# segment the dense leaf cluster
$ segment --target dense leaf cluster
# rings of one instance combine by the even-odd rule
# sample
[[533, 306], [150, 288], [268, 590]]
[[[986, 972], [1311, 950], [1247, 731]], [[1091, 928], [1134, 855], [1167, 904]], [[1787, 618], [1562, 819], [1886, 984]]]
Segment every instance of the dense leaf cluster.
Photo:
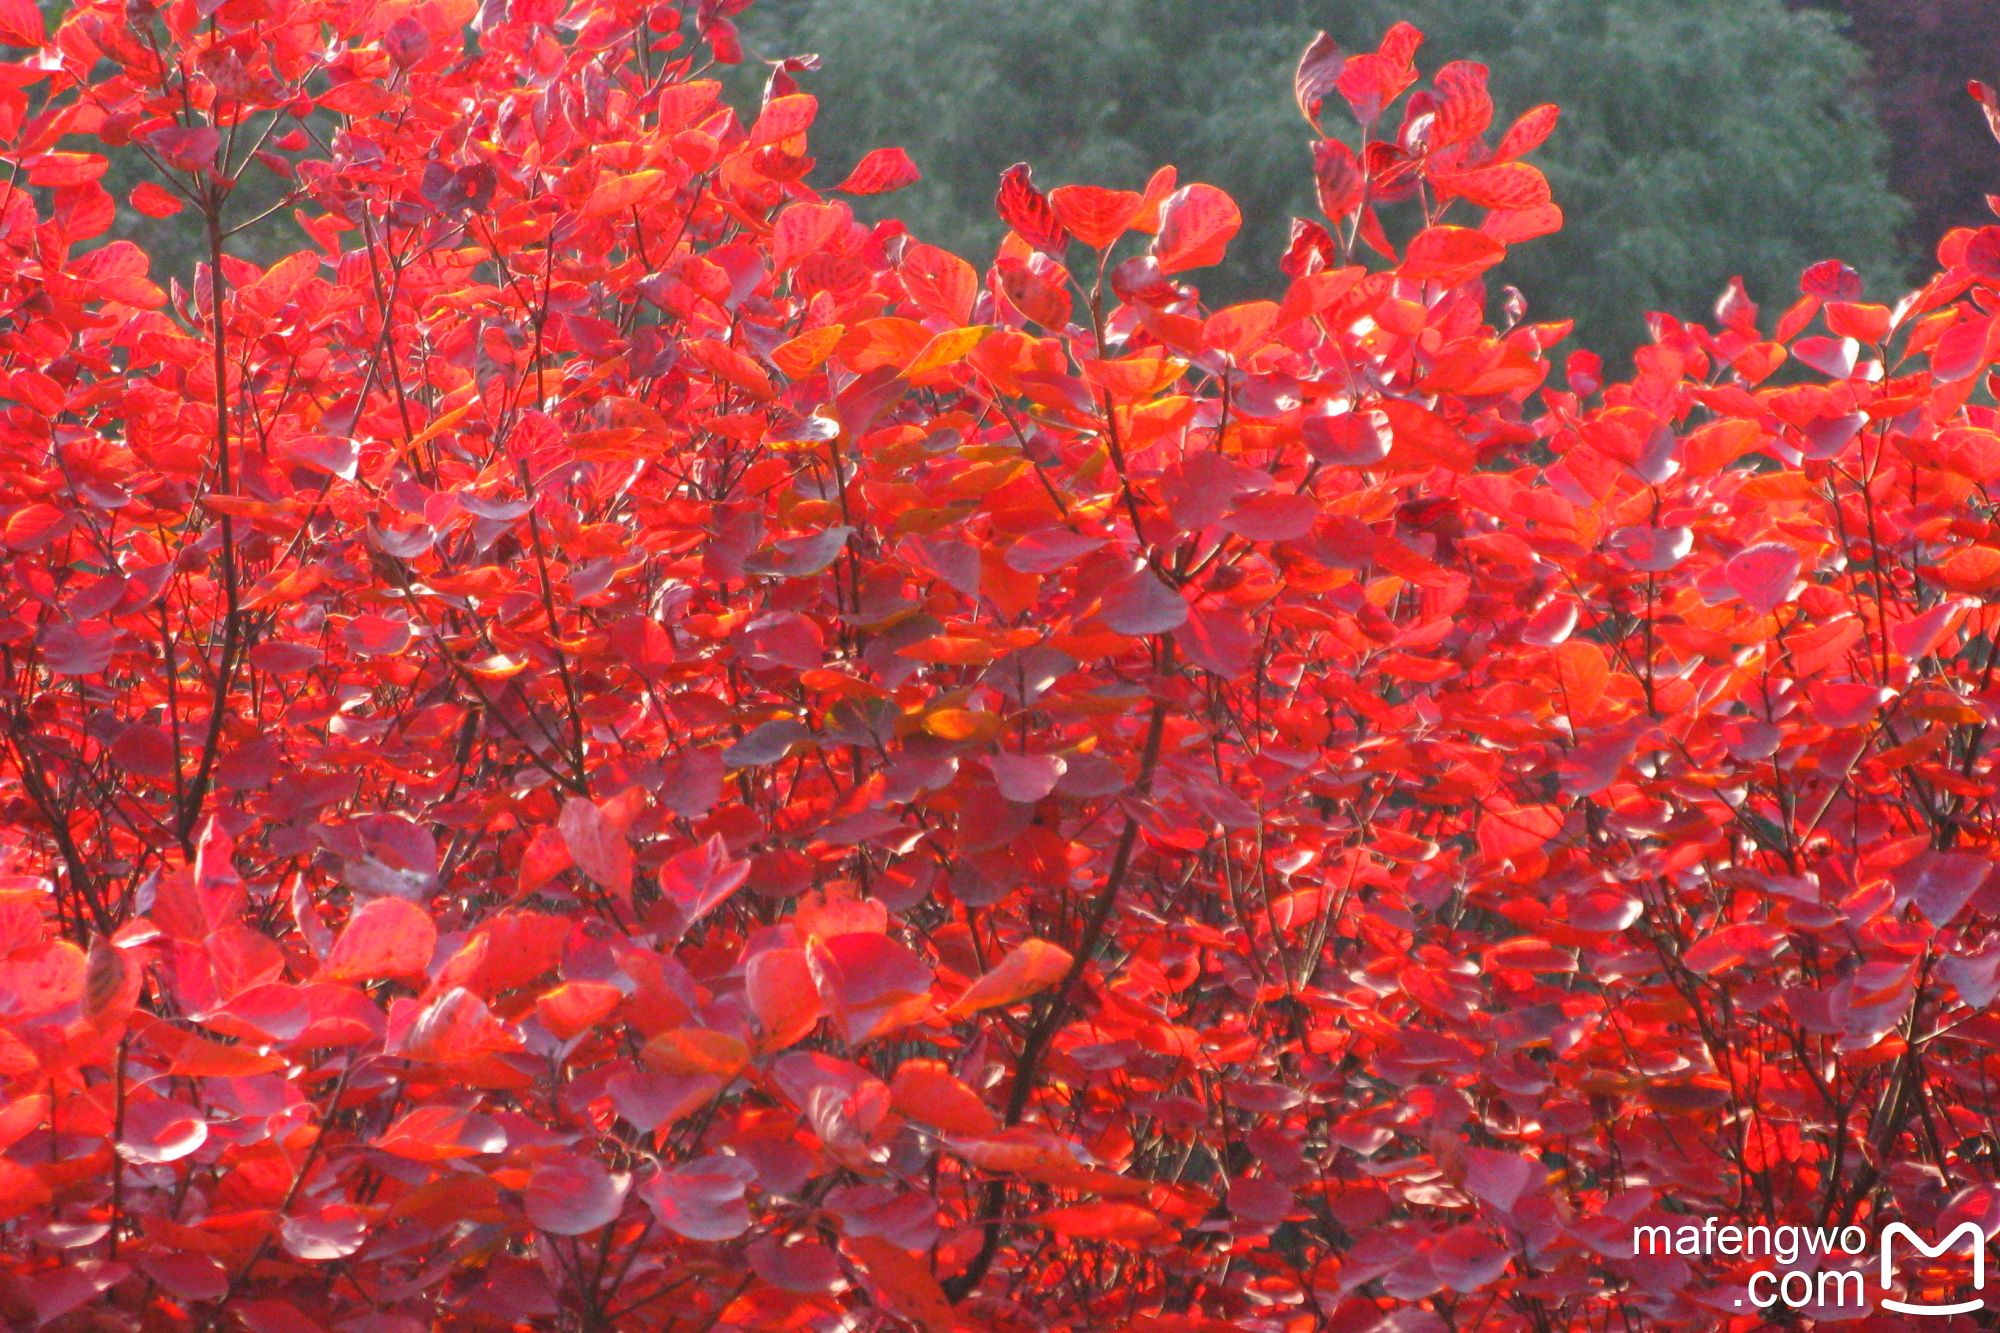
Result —
[[[1222, 190], [1160, 171], [1143, 192], [1001, 179], [1005, 242], [981, 268], [806, 184], [815, 101], [778, 69], [759, 107], [732, 109], [706, 66], [736, 53], [731, 6], [537, 0], [87, 0], [49, 34], [25, 0], [0, 0], [0, 134], [10, 166], [0, 212], [0, 1318], [19, 1330], [411, 1333], [415, 1330], [1507, 1330], [1747, 1327], [1738, 1261], [1634, 1255], [1631, 1226], [1686, 1211], [1775, 1224], [1990, 1220], [1996, 992], [1993, 747], [2000, 434], [1980, 392], [2000, 352], [2000, 228], [1952, 235], [1927, 286], [1889, 308], [1828, 261], [1774, 322], [1733, 288], [1711, 328], [1659, 318], [1628, 383], [1579, 354], [1548, 382], [1563, 324], [1488, 323], [1485, 273], [1561, 218], [1531, 154], [1557, 113], [1496, 121], [1483, 67], [1454, 61], [1420, 86], [1411, 27], [1356, 55], [1318, 41], [1297, 68], [1297, 105], [1316, 129], [1344, 106], [1359, 127], [1315, 151], [1321, 221], [1296, 223], [1271, 299], [1210, 308], [1188, 276], [1223, 259], [1243, 220]], [[164, 288], [112, 225], [102, 148], [130, 145], [158, 165], [129, 202], [199, 229], [210, 260]], [[285, 175], [308, 247], [261, 268], [226, 252], [229, 197], [249, 164]], [[907, 182], [907, 159], [885, 149], [841, 186], [861, 194]], [[1423, 226], [1392, 243], [1376, 210], [1402, 200]]]

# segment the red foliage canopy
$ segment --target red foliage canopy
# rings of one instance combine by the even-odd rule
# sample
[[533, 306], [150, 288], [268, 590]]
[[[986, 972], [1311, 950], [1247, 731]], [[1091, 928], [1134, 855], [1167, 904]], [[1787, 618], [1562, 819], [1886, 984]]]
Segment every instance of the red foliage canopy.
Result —
[[[1529, 153], [1555, 112], [1494, 128], [1482, 70], [1459, 63], [1418, 88], [1411, 28], [1354, 57], [1315, 44], [1299, 73], [1308, 118], [1347, 102], [1365, 133], [1316, 154], [1327, 223], [1300, 222], [1276, 298], [1210, 311], [1181, 277], [1223, 254], [1238, 215], [1221, 191], [1162, 172], [1144, 193], [1002, 185], [1012, 235], [985, 272], [807, 186], [813, 104], [780, 68], [754, 116], [726, 107], [704, 64], [735, 56], [729, 11], [584, 0], [83, 1], [48, 36], [31, 5], [0, 5], [0, 40], [39, 49], [0, 67], [0, 372], [0, 1079], [0, 1314], [17, 1329], [474, 1330], [1516, 1330], [1750, 1325], [1739, 1259], [1634, 1256], [1630, 1228], [1682, 1211], [1774, 1225], [1993, 1215], [1994, 644], [2000, 432], [1975, 395], [2000, 351], [2000, 229], [1953, 235], [1931, 284], [1887, 309], [1829, 262], [1775, 328], [1735, 289], [1710, 330], [1660, 319], [1632, 382], [1606, 386], [1588, 354], [1544, 387], [1561, 324], [1488, 324], [1484, 271], [1561, 220]], [[159, 170], [131, 204], [205, 229], [211, 260], [164, 290], [112, 222], [96, 141], [146, 154]], [[263, 169], [286, 175], [310, 246], [263, 270], [227, 253], [232, 187]], [[912, 170], [887, 152], [842, 187], [890, 189]], [[1425, 225], [1394, 243], [1375, 208], [1412, 197]]]

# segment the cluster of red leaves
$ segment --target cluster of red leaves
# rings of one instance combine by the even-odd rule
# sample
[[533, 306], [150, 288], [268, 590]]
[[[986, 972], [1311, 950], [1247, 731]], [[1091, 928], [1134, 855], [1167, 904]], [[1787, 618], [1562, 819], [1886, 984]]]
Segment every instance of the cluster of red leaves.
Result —
[[[780, 67], [754, 117], [724, 106], [704, 63], [734, 57], [730, 5], [528, 0], [83, 0], [50, 36], [27, 0], [3, 0], [0, 39], [37, 50], [0, 68], [0, 374], [0, 1080], [0, 1318], [19, 1330], [1085, 1330], [1433, 1331], [1748, 1327], [1735, 1261], [1633, 1256], [1630, 1227], [1683, 1210], [1772, 1223], [1993, 1220], [1994, 839], [1997, 422], [1970, 398], [2000, 350], [2000, 228], [1952, 236], [1931, 285], [1890, 310], [1829, 263], [1769, 336], [1739, 290], [1711, 330], [1661, 319], [1630, 383], [1605, 386], [1587, 354], [1543, 387], [1561, 325], [1488, 325], [1482, 272], [1560, 218], [1524, 154], [1554, 123], [1542, 108], [1493, 141], [1482, 69], [1447, 65], [1385, 138], [1372, 129], [1417, 81], [1410, 28], [1351, 58], [1316, 44], [1298, 75], [1308, 119], [1337, 94], [1364, 129], [1316, 153], [1328, 224], [1299, 223], [1280, 298], [1209, 311], [1177, 276], [1220, 257], [1238, 222], [1226, 195], [1163, 173], [1145, 193], [1002, 182], [1009, 237], [985, 273], [806, 186], [812, 102]], [[206, 228], [212, 262], [163, 291], [112, 223], [95, 137], [158, 166], [131, 204]], [[284, 174], [310, 247], [263, 270], [227, 254], [228, 198], [245, 170]], [[1426, 225], [1397, 247], [1375, 207], [1415, 197]], [[845, 186], [888, 189], [911, 174], [889, 151]]]

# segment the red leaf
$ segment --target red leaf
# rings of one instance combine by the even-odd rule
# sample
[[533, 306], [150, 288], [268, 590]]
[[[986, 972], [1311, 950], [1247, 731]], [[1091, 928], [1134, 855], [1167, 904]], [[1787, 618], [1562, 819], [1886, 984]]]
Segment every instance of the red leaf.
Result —
[[1802, 293], [1828, 301], [1854, 302], [1863, 294], [1862, 279], [1856, 270], [1841, 261], [1830, 259], [1814, 265], [1806, 270], [1799, 281]]
[[757, 1170], [742, 1157], [710, 1155], [682, 1163], [671, 1171], [657, 1173], [640, 1186], [639, 1193], [665, 1227], [688, 1240], [714, 1242], [731, 1240], [748, 1230], [752, 1217], [743, 1195], [757, 1181]]
[[916, 183], [921, 179], [921, 174], [905, 150], [899, 147], [886, 147], [873, 150], [861, 159], [850, 173], [834, 188], [841, 192], [856, 195], [875, 195], [894, 191]]
[[999, 215], [1012, 231], [1032, 247], [1060, 257], [1069, 238], [1049, 201], [1032, 183], [1032, 170], [1026, 163], [1018, 163], [1003, 172], [995, 203]]
[[928, 312], [941, 317], [956, 325], [964, 325], [969, 318], [973, 302], [978, 292], [978, 277], [970, 264], [954, 255], [931, 246], [916, 243], [905, 250], [899, 270], [904, 288], [914, 300]]
[[892, 1109], [947, 1133], [975, 1137], [993, 1134], [1001, 1127], [996, 1113], [939, 1061], [912, 1058], [899, 1064], [890, 1087]]
[[[662, 867], [659, 873], [659, 886], [678, 914], [679, 929], [684, 930], [699, 920], [740, 886], [749, 873], [750, 862], [730, 856], [720, 835], [713, 835], [702, 844], [678, 855]], [[624, 872], [629, 890], [630, 860], [629, 850], [626, 854]], [[578, 863], [591, 873], [579, 854]], [[617, 845], [625, 846], [621, 835]]]
[[623, 899], [629, 899], [632, 887], [633, 855], [623, 830], [610, 821], [599, 806], [583, 797], [571, 797], [565, 801], [556, 825], [575, 864], [592, 882]]
[[1167, 1229], [1167, 1225], [1154, 1210], [1136, 1205], [1111, 1201], [1097, 1202], [1043, 1211], [1036, 1220], [1043, 1226], [1071, 1239], [1138, 1241], [1155, 1236]]
[[1188, 616], [1187, 604], [1182, 595], [1169, 588], [1149, 569], [1143, 569], [1111, 586], [1104, 594], [1101, 613], [1106, 625], [1119, 633], [1137, 637], [1168, 632], [1184, 622]]
[[1511, 161], [1539, 147], [1555, 129], [1560, 115], [1559, 108], [1551, 104], [1543, 104], [1532, 108], [1517, 119], [1503, 137], [1492, 159], [1499, 162]]
[[770, 256], [772, 267], [781, 270], [791, 268], [808, 256], [819, 252], [846, 229], [852, 218], [851, 210], [843, 203], [834, 201], [821, 204], [798, 203], [792, 205], [779, 214], [773, 230]]
[[155, 153], [170, 166], [184, 172], [196, 173], [212, 166], [221, 145], [220, 132], [208, 126], [188, 127], [174, 126], [153, 131], [146, 141]]
[[1551, 202], [1548, 181], [1538, 169], [1528, 164], [1516, 162], [1481, 167], [1472, 170], [1438, 173], [1432, 177], [1442, 195], [1456, 195], [1479, 207], [1497, 210], [1535, 209]]
[[1325, 95], [1334, 89], [1345, 61], [1338, 45], [1325, 31], [1317, 32], [1300, 59], [1294, 74], [1295, 99], [1301, 113], [1309, 123], [1317, 127]]
[[1412, 59], [1423, 35], [1409, 23], [1397, 23], [1386, 33], [1377, 52], [1349, 57], [1335, 81], [1358, 121], [1365, 127], [1373, 124], [1383, 110], [1415, 82], [1417, 75]]
[[519, 1040], [494, 1017], [484, 1002], [463, 987], [454, 987], [441, 994], [415, 1014], [401, 1043], [401, 1053], [411, 1059], [443, 1064], [461, 1063], [486, 1055], [519, 1048]]
[[1437, 280], [1451, 285], [1464, 280], [1500, 262], [1505, 257], [1506, 245], [1481, 231], [1451, 226], [1439, 226], [1423, 230], [1409, 243], [1400, 270], [1407, 277]]
[[16, 551], [36, 550], [66, 532], [70, 525], [70, 515], [46, 503], [34, 503], [15, 510], [0, 528], [0, 539], [9, 548]]
[[1221, 519], [1221, 526], [1249, 540], [1271, 542], [1291, 541], [1304, 536], [1312, 530], [1320, 514], [1319, 506], [1312, 497], [1300, 494], [1265, 494], [1245, 501]]
[[1337, 139], [1322, 139], [1314, 145], [1314, 166], [1317, 195], [1322, 212], [1332, 221], [1339, 223], [1361, 206], [1367, 196], [1367, 178], [1359, 158], [1345, 142]]
[[53, 1196], [49, 1187], [37, 1172], [8, 1158], [0, 1157], [0, 1222], [10, 1221], [26, 1216], [47, 1205]]
[[0, 0], [0, 40], [12, 46], [38, 49], [46, 43], [46, 32], [43, 17], [34, 0]]
[[1038, 802], [1054, 790], [1056, 783], [1067, 769], [1067, 762], [1057, 755], [1031, 755], [1000, 752], [985, 757], [985, 762], [994, 775], [996, 784], [1002, 795], [1011, 801], [1027, 804]]
[[1520, 1154], [1477, 1147], [1465, 1149], [1464, 1158], [1466, 1188], [1476, 1197], [1503, 1213], [1511, 1212], [1515, 1204], [1535, 1183], [1545, 1178], [1544, 1170]]
[[625, 996], [617, 987], [602, 982], [572, 981], [545, 993], [536, 999], [536, 1012], [544, 1027], [561, 1040], [567, 1041], [599, 1024], [618, 1006]]
[[1991, 317], [1970, 319], [1955, 324], [1940, 336], [1931, 351], [1932, 369], [1939, 379], [1950, 382], [1966, 379], [1984, 369], [1991, 363], [1994, 321]]
[[84, 992], [86, 973], [86, 953], [68, 941], [44, 941], [0, 959], [0, 1017], [16, 1021], [39, 1017], [80, 999]]
[[1792, 598], [1802, 563], [1797, 549], [1783, 543], [1767, 542], [1745, 548], [1730, 559], [1726, 568], [1726, 577], [1729, 587], [1760, 615], [1767, 615]]
[[204, 1116], [194, 1108], [178, 1102], [158, 1097], [132, 1099], [124, 1108], [122, 1134], [116, 1146], [118, 1154], [125, 1161], [153, 1164], [173, 1162], [192, 1154], [208, 1140], [208, 1125]]
[[397, 898], [385, 897], [370, 900], [355, 911], [337, 939], [320, 972], [321, 980], [348, 981], [369, 981], [420, 974], [428, 968], [437, 943], [436, 929], [428, 915], [414, 904]]
[[529, 1175], [524, 1192], [525, 1211], [529, 1221], [540, 1230], [557, 1235], [580, 1236], [613, 1222], [621, 1211], [630, 1182], [629, 1175], [611, 1173], [594, 1158], [565, 1154], [535, 1168]]
[[1087, 246], [1100, 250], [1109, 248], [1131, 227], [1144, 201], [1138, 193], [1084, 185], [1064, 185], [1051, 191], [1047, 198], [1056, 218], [1064, 228]]
[[1171, 274], [1218, 263], [1224, 258], [1228, 245], [1241, 227], [1241, 213], [1228, 194], [1210, 185], [1195, 183], [1179, 189], [1162, 204], [1160, 229], [1150, 249], [1163, 274]]
[[1234, 678], [1250, 670], [1255, 664], [1259, 643], [1240, 612], [1227, 604], [1216, 606], [1192, 606], [1186, 622], [1173, 631], [1175, 641], [1196, 665], [1225, 678]]
[[1694, 972], [1709, 974], [1750, 961], [1766, 961], [1784, 941], [1784, 934], [1776, 925], [1759, 922], [1730, 925], [1712, 932], [1688, 948], [1681, 959], [1684, 966]]
[[584, 218], [595, 218], [627, 212], [663, 188], [667, 183], [667, 175], [663, 170], [649, 169], [626, 174], [606, 177], [597, 184], [579, 210]]
[[1564, 223], [1564, 216], [1559, 206], [1552, 202], [1524, 209], [1493, 212], [1483, 221], [1479, 231], [1506, 246], [1559, 231]]
[[745, 996], [763, 1034], [761, 1049], [767, 1052], [781, 1050], [801, 1039], [815, 1027], [825, 1010], [804, 950], [795, 948], [774, 948], [758, 951], [745, 964], [744, 979]]
[[818, 100], [810, 94], [793, 93], [773, 98], [763, 105], [750, 135], [749, 143], [752, 148], [776, 143], [805, 132], [815, 120]]
[[1920, 615], [1894, 625], [1890, 631], [1891, 643], [1897, 653], [1910, 662], [1930, 654], [1975, 603], [1965, 598], [1952, 598], [1944, 601]]
[[92, 675], [105, 671], [115, 654], [117, 633], [105, 622], [92, 620], [74, 624], [53, 624], [43, 631], [40, 640], [43, 667], [54, 675]]
[[819, 989], [834, 1013], [846, 1043], [857, 1045], [873, 1036], [918, 1020], [928, 1009], [932, 972], [919, 955], [896, 940], [875, 932], [851, 932], [813, 941], [808, 960]]
[[1487, 89], [1488, 71], [1484, 65], [1466, 61], [1453, 61], [1438, 70], [1432, 81], [1439, 100], [1433, 123], [1431, 142], [1433, 150], [1482, 136], [1491, 124], [1494, 107]]

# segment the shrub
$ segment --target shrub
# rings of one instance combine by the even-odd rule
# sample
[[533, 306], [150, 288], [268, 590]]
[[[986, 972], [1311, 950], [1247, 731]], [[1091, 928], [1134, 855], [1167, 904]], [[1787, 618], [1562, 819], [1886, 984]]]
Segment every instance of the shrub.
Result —
[[[1015, 1328], [1492, 1330], [1734, 1324], [1730, 1261], [1632, 1257], [1628, 1228], [1679, 1209], [1770, 1223], [1986, 1217], [1991, 1134], [1991, 684], [2000, 434], [1975, 395], [1993, 358], [2000, 229], [1954, 235], [1929, 286], [1888, 309], [1830, 261], [1773, 328], [1736, 292], [1713, 330], [1660, 318], [1631, 383], [1602, 385], [1588, 355], [1544, 386], [1560, 324], [1487, 325], [1482, 273], [1555, 219], [1529, 153], [1554, 112], [1497, 127], [1473, 65], [1413, 91], [1414, 29], [1350, 58], [1318, 44], [1298, 70], [1306, 115], [1349, 104], [1371, 142], [1318, 154], [1326, 224], [1298, 223], [1275, 299], [1208, 310], [1186, 277], [1221, 258], [1240, 218], [1219, 189], [1159, 176], [1145, 193], [1002, 182], [1008, 238], [985, 273], [807, 184], [813, 103], [779, 71], [754, 115], [723, 106], [706, 64], [733, 54], [730, 6], [89, 3], [46, 40], [29, 8], [0, 7], [0, 36], [40, 53], [6, 67], [0, 117], [14, 169], [0, 208], [4, 734], [0, 828], [0, 1308], [15, 1327], [72, 1330]], [[131, 244], [97, 244], [113, 209], [87, 136], [151, 154], [161, 173], [134, 202], [200, 228], [210, 261], [163, 291]], [[308, 248], [261, 269], [226, 252], [236, 179], [265, 168], [289, 178]], [[1408, 193], [1428, 214], [1406, 246], [1379, 236], [1372, 205]], [[889, 149], [842, 187], [864, 193], [908, 178]]]

